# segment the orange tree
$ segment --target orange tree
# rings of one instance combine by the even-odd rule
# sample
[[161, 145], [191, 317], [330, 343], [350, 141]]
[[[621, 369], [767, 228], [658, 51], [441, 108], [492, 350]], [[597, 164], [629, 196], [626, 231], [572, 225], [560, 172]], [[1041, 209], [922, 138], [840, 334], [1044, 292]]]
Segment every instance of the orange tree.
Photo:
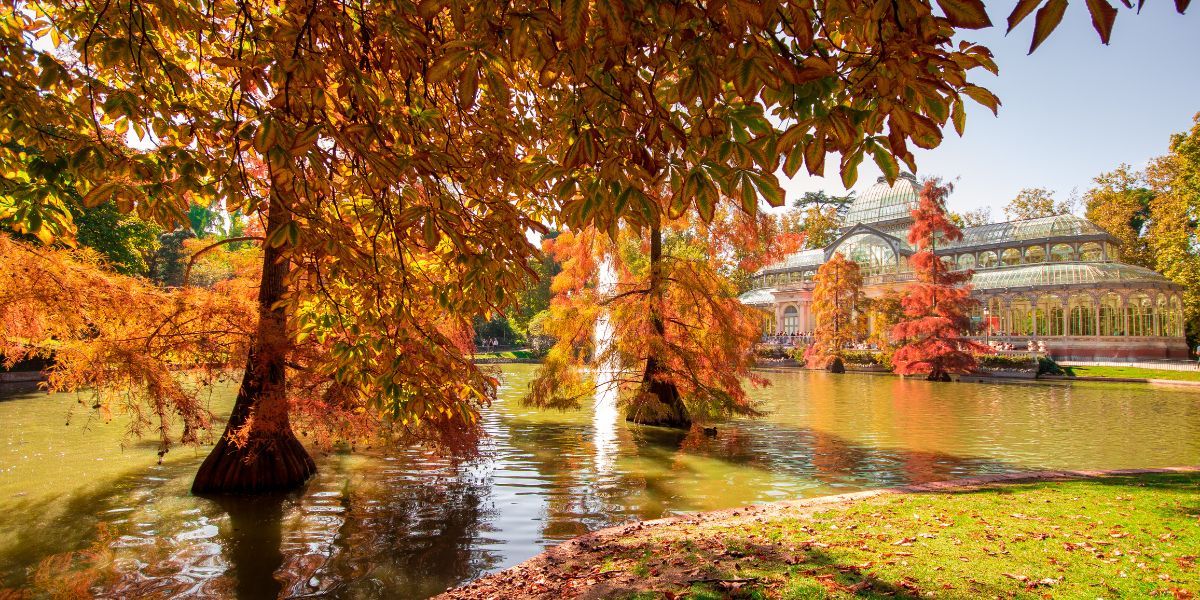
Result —
[[861, 272], [857, 263], [846, 258], [842, 253], [838, 252], [819, 268], [815, 276], [815, 285], [812, 297], [812, 314], [816, 321], [813, 344], [806, 350], [805, 358], [810, 368], [823, 367], [849, 343], [853, 342], [863, 333], [857, 313], [861, 310], [863, 301]]
[[892, 337], [901, 344], [893, 356], [896, 374], [927, 374], [927, 379], [935, 381], [950, 381], [950, 373], [969, 373], [977, 367], [974, 353], [986, 353], [991, 351], [988, 347], [963, 337], [961, 333], [969, 327], [969, 310], [977, 301], [971, 298], [968, 282], [972, 274], [970, 270], [957, 271], [935, 254], [938, 241], [954, 242], [962, 239], [962, 231], [948, 219], [943, 202], [950, 188], [931, 179], [923, 185], [918, 206], [913, 211], [914, 222], [907, 239], [918, 251], [909, 258], [915, 279], [906, 289], [902, 302], [905, 318], [893, 328]]
[[[837, 153], [847, 186], [868, 154], [892, 178], [901, 160], [915, 170], [909, 145], [935, 147], [948, 123], [962, 133], [967, 97], [996, 110], [999, 100], [967, 79], [973, 69], [997, 70], [986, 47], [952, 40], [960, 30], [990, 26], [982, 2], [881, 1], [821, 0], [709, 3], [642, 0], [473, 2], [462, 0], [349, 4], [324, 0], [207, 0], [185, 3], [150, 0], [15, 0], [0, 7], [0, 104], [0, 221], [22, 233], [70, 243], [74, 226], [67, 206], [76, 193], [90, 206], [107, 202], [169, 227], [185, 222], [190, 205], [221, 205], [261, 219], [265, 234], [257, 313], [233, 418], [196, 480], [197, 492], [250, 491], [296, 486], [313, 471], [286, 418], [300, 398], [290, 392], [290, 377], [318, 377], [332, 390], [329, 414], [368, 408], [404, 431], [458, 441], [470, 435], [495, 383], [466, 357], [461, 335], [471, 317], [509, 306], [534, 249], [524, 237], [543, 220], [615, 234], [623, 226], [646, 228], [690, 211], [709, 221], [720, 197], [735, 198], [748, 213], [761, 201], [783, 203], [775, 171], [823, 173], [826, 154]], [[1036, 10], [1035, 46], [1058, 25], [1066, 0], [1020, 1], [1009, 19], [1009, 29]], [[1104, 0], [1089, 2], [1097, 28], [1106, 40], [1116, 11]], [[288, 359], [310, 337], [321, 347], [304, 362]], [[671, 193], [664, 212], [647, 192], [665, 185]], [[142, 394], [153, 403], [158, 390], [148, 386]]]
[[[788, 236], [776, 236], [767, 214], [752, 217], [739, 211], [720, 215], [710, 224], [680, 219], [643, 229], [621, 228], [614, 238], [594, 231], [566, 232], [548, 244], [550, 250], [563, 264], [563, 271], [555, 277], [549, 317], [544, 326], [557, 340], [535, 378], [527, 402], [540, 406], [564, 408], [578, 405], [581, 399], [591, 397], [597, 385], [616, 384], [627, 419], [638, 423], [685, 428], [695, 420], [709, 420], [732, 414], [757, 415], [741, 383], [766, 383], [750, 371], [753, 362], [752, 347], [762, 332], [762, 314], [740, 302], [732, 271], [777, 258], [781, 253], [794, 248], [796, 240]], [[601, 318], [610, 324], [608, 331], [596, 331]]]

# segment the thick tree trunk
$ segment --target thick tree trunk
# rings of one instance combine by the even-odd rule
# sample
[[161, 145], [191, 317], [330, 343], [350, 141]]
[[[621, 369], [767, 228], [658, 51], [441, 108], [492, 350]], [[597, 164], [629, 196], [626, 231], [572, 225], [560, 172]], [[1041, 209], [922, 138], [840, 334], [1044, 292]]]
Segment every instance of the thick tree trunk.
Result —
[[[677, 387], [672, 383], [662, 381], [659, 377], [662, 367], [656, 357], [650, 356], [647, 361], [639, 393], [645, 398], [636, 402], [627, 415], [627, 421], [641, 424], [686, 429], [690, 428], [692, 423]], [[665, 335], [665, 328], [660, 309], [662, 298], [661, 279], [662, 245], [661, 227], [656, 222], [650, 229], [651, 242], [649, 294], [652, 326], [660, 339]]]
[[[315, 463], [291, 430], [286, 393], [286, 354], [290, 344], [286, 329], [286, 316], [282, 308], [272, 308], [282, 298], [289, 266], [281, 248], [265, 246], [262, 280], [259, 293], [260, 323], [247, 360], [247, 365], [231, 416], [219, 441], [197, 472], [192, 488], [193, 494], [252, 494], [297, 488], [316, 472]], [[272, 231], [288, 222], [290, 216], [276, 198], [272, 200], [268, 215], [267, 231]]]

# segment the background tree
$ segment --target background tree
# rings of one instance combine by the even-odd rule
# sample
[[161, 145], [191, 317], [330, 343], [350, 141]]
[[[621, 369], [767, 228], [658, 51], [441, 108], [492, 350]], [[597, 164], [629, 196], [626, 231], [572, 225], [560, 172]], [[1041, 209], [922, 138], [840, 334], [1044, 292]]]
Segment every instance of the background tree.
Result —
[[810, 206], [803, 209], [794, 209], [781, 215], [784, 229], [801, 237], [803, 249], [816, 249], [823, 248], [835, 239], [842, 224], [835, 207], [824, 207]]
[[839, 252], [817, 270], [812, 299], [812, 312], [816, 322], [813, 342], [806, 351], [805, 359], [810, 368], [823, 368], [844, 349], [846, 345], [859, 339], [864, 332], [857, 314], [863, 306], [862, 279], [858, 264], [848, 259]]
[[1103, 228], [1115, 237], [1120, 244], [1122, 261], [1154, 269], [1153, 254], [1145, 234], [1151, 218], [1151, 202], [1156, 194], [1147, 187], [1143, 174], [1135, 171], [1129, 165], [1123, 164], [1113, 171], [1102, 174], [1093, 179], [1096, 185], [1085, 193], [1084, 198], [1087, 218]]
[[1053, 197], [1054, 192], [1043, 188], [1024, 188], [1004, 208], [1005, 215], [1010, 220], [1022, 220], [1038, 218], [1070, 213], [1073, 207], [1070, 201], [1056, 201]]
[[959, 228], [974, 227], [989, 224], [993, 222], [990, 207], [985, 206], [976, 209], [960, 212], [948, 212], [949, 219]]
[[103, 255], [109, 267], [119, 274], [148, 276], [153, 258], [158, 248], [157, 238], [160, 228], [133, 215], [121, 213], [114, 203], [109, 202], [93, 208], [85, 208], [78, 204], [70, 204], [69, 209], [77, 228], [76, 239], [79, 245], [91, 248]]
[[913, 212], [914, 221], [907, 240], [918, 251], [909, 258], [916, 279], [906, 287], [903, 303], [905, 319], [893, 327], [892, 336], [901, 345], [894, 354], [895, 372], [902, 375], [925, 374], [930, 381], [949, 381], [951, 373], [969, 373], [977, 367], [974, 353], [991, 352], [990, 348], [963, 337], [970, 324], [969, 310], [977, 301], [971, 298], [969, 282], [972, 270], [954, 271], [935, 253], [938, 241], [954, 242], [962, 239], [962, 232], [945, 216], [944, 199], [950, 187], [929, 179], [922, 188], [918, 207]]
[[1194, 347], [1200, 339], [1200, 113], [1198, 113], [1190, 130], [1172, 135], [1168, 154], [1151, 162], [1147, 172], [1147, 178], [1154, 197], [1150, 205], [1151, 219], [1145, 241], [1154, 256], [1154, 266], [1163, 274], [1184, 288], [1183, 295], [1186, 331], [1189, 347]]

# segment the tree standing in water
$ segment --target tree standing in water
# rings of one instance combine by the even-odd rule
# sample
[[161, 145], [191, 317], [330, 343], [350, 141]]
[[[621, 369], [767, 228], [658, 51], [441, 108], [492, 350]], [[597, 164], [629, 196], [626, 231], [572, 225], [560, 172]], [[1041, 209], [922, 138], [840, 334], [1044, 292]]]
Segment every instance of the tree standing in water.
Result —
[[951, 188], [932, 179], [923, 185], [918, 206], [912, 213], [914, 221], [907, 239], [918, 251], [909, 258], [915, 279], [907, 288], [902, 302], [905, 319], [894, 326], [891, 336], [901, 344], [893, 356], [895, 372], [902, 375], [925, 374], [930, 381], [949, 381], [951, 373], [969, 373], [977, 367], [974, 353], [992, 352], [988, 347], [962, 336], [969, 327], [969, 310], [977, 301], [971, 298], [969, 282], [972, 270], [956, 271], [935, 253], [938, 242], [954, 242], [962, 239], [961, 230], [951, 222], [945, 211], [944, 200]]
[[863, 300], [861, 271], [857, 263], [847, 259], [842, 253], [838, 252], [817, 270], [812, 298], [812, 312], [816, 322], [813, 342], [805, 352], [805, 359], [809, 368], [827, 368], [835, 372], [845, 372], [838, 355], [846, 345], [855, 341], [862, 333], [860, 322], [856, 314], [860, 309]]
[[[629, 421], [641, 424], [683, 428], [722, 416], [758, 414], [744, 390], [745, 380], [756, 386], [766, 382], [750, 370], [753, 365], [752, 347], [762, 332], [762, 314], [739, 301], [734, 272], [739, 268], [777, 259], [783, 252], [793, 249], [797, 240], [774, 235], [776, 229], [763, 222], [771, 217], [762, 213], [752, 216], [739, 211], [717, 216], [711, 224], [681, 218], [641, 229], [622, 228], [615, 240], [592, 231], [566, 232], [548, 244], [548, 249], [563, 263], [563, 271], [554, 279], [550, 316], [544, 327], [557, 339], [531, 386], [527, 402], [542, 407], [568, 408], [592, 396], [598, 384], [595, 370], [610, 364], [620, 391], [619, 400]], [[607, 343], [595, 343], [596, 323], [604, 317], [612, 327]], [[601, 285], [605, 268], [611, 273], [612, 285]]]

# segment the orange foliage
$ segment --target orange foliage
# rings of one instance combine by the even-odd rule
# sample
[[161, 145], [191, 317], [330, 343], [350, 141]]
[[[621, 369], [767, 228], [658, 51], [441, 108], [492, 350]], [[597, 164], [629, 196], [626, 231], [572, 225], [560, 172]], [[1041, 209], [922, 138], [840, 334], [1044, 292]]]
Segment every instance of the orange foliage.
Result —
[[894, 327], [892, 335], [902, 344], [893, 357], [896, 374], [927, 374], [930, 380], [948, 380], [950, 373], [968, 373], [975, 369], [976, 363], [973, 353], [987, 353], [992, 350], [961, 335], [969, 326], [968, 310], [977, 302], [971, 297], [969, 283], [972, 270], [954, 271], [934, 253], [938, 241], [956, 241], [962, 238], [961, 230], [948, 219], [944, 207], [944, 199], [950, 188], [934, 179], [926, 182], [921, 192], [919, 205], [912, 213], [915, 221], [910, 231], [908, 241], [919, 251], [909, 258], [916, 280], [908, 285], [902, 301], [906, 318]]
[[[610, 379], [619, 386], [621, 402], [627, 413], [653, 412], [661, 408], [646, 390], [643, 367], [654, 357], [656, 364], [654, 379], [676, 387], [691, 418], [706, 420], [734, 414], [758, 414], [743, 388], [743, 381], [765, 386], [765, 380], [752, 373], [752, 346], [761, 333], [762, 314], [738, 301], [736, 289], [728, 274], [737, 270], [752, 270], [795, 249], [794, 236], [778, 236], [770, 218], [739, 213], [721, 215], [709, 224], [681, 219], [664, 224], [658, 288], [653, 285], [650, 242], [644, 229], [622, 228], [611, 238], [591, 229], [566, 232], [544, 245], [563, 266], [552, 285], [551, 317], [544, 328], [557, 339], [533, 383], [527, 401], [533, 405], [562, 408], [573, 407]], [[607, 342], [594, 340], [598, 324], [606, 321], [611, 329]], [[585, 367], [612, 371], [599, 377]]]
[[831, 356], [835, 355], [848, 344], [856, 340], [862, 332], [856, 313], [863, 301], [861, 273], [858, 264], [847, 259], [842, 253], [838, 252], [818, 269], [815, 278], [812, 309], [816, 324], [813, 344], [806, 350], [805, 358], [810, 368], [823, 368]]
[[40, 248], [0, 235], [0, 353], [9, 364], [36, 357], [52, 359], [47, 387], [50, 392], [92, 391], [96, 397], [92, 407], [106, 420], [118, 411], [130, 415], [130, 434], [140, 435], [150, 429], [157, 430], [162, 454], [175, 442], [197, 443], [210, 428], [212, 416], [199, 396], [205, 388], [229, 368], [242, 365], [256, 320], [252, 298], [241, 281], [222, 282], [209, 289], [195, 288], [163, 290], [144, 280], [105, 272], [95, 252]]

